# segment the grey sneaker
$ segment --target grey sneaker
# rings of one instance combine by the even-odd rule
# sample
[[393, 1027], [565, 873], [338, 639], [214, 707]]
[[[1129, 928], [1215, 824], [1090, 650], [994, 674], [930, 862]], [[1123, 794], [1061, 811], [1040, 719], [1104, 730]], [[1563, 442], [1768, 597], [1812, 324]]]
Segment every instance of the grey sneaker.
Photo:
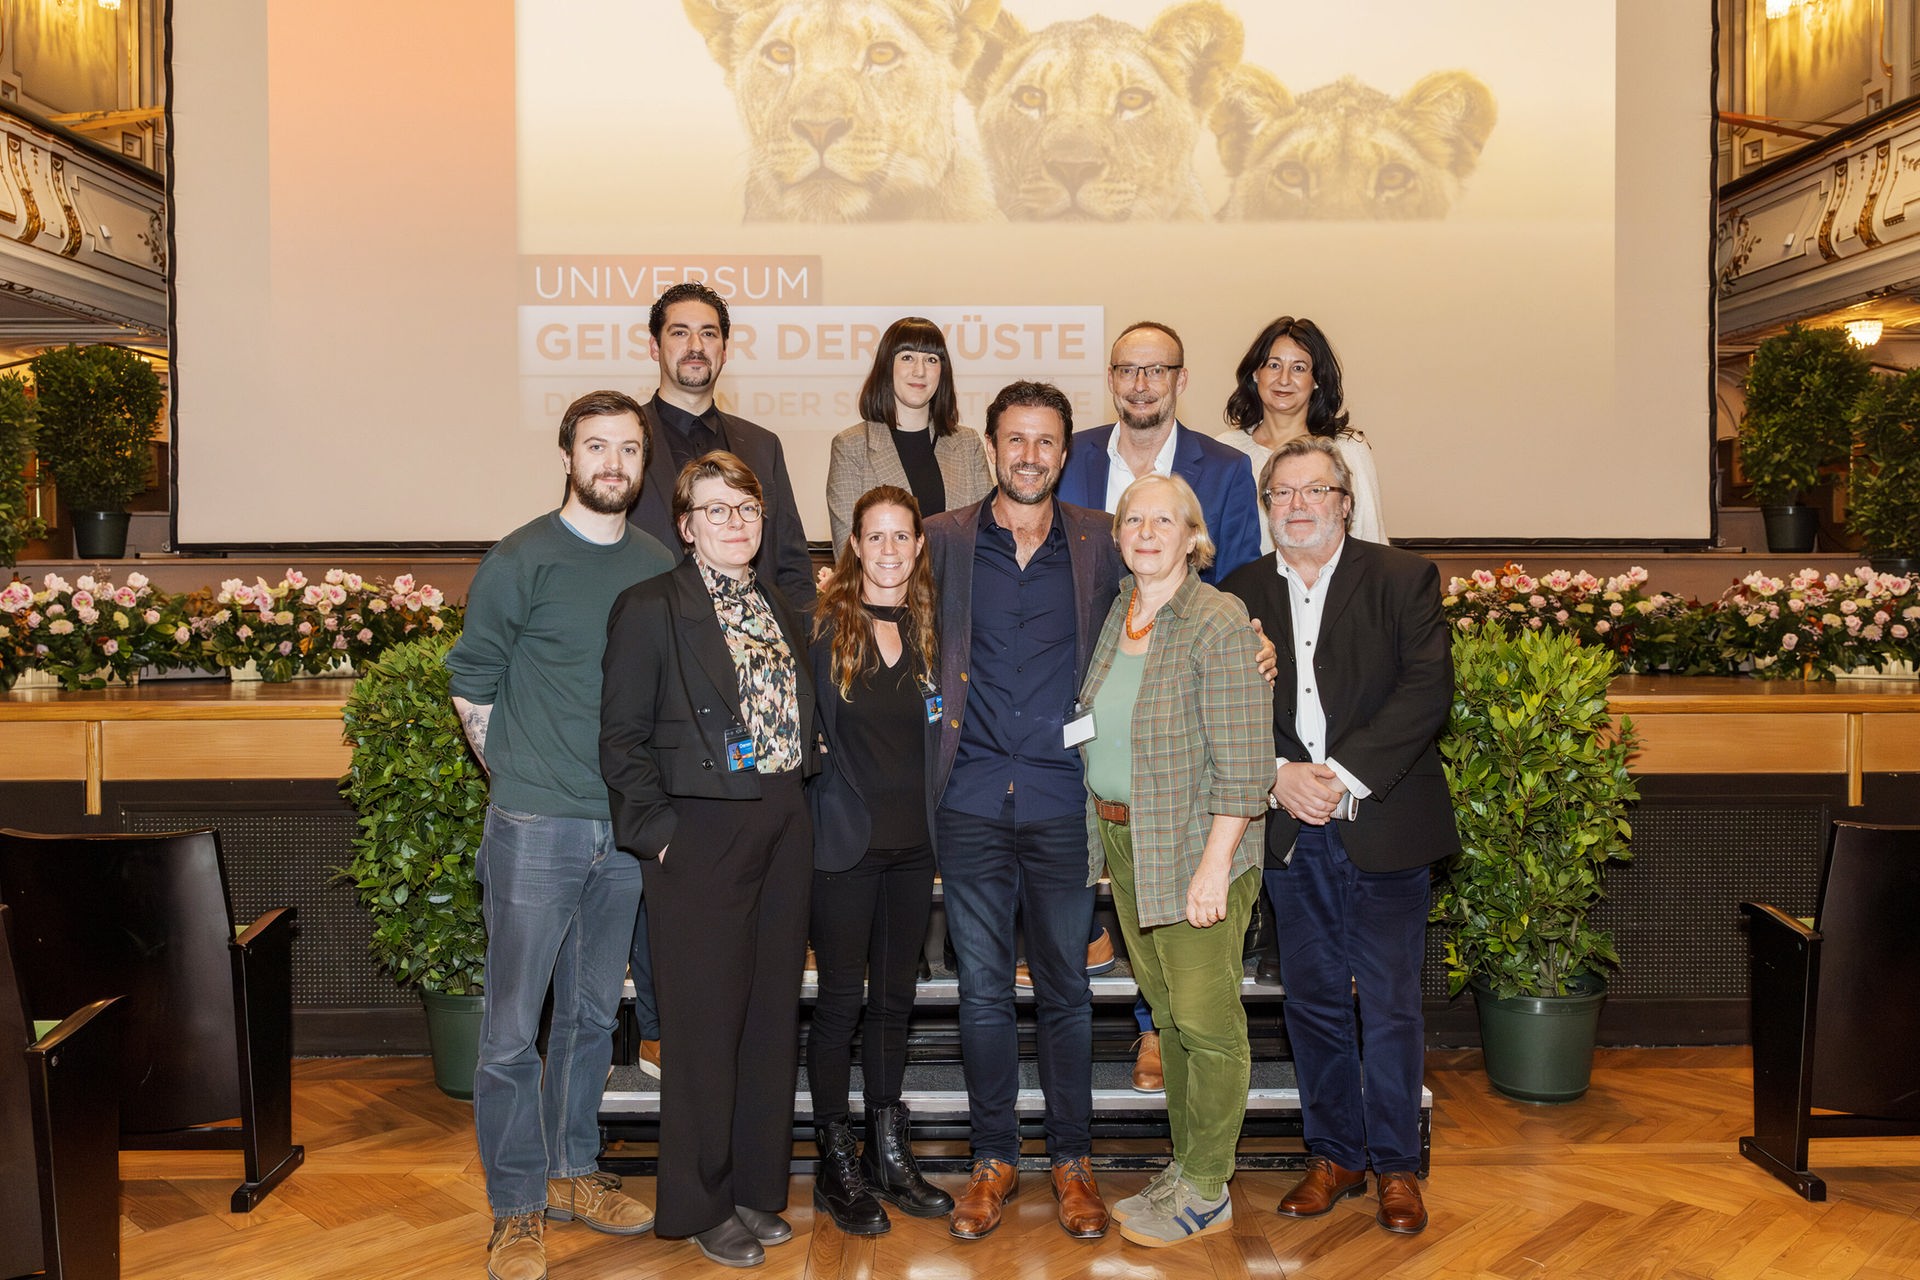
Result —
[[1191, 1184], [1182, 1177], [1176, 1179], [1167, 1192], [1153, 1202], [1149, 1211], [1130, 1218], [1121, 1225], [1121, 1235], [1131, 1242], [1148, 1247], [1165, 1247], [1230, 1229], [1232, 1223], [1231, 1194], [1224, 1186], [1219, 1197], [1211, 1201], [1201, 1198]]
[[1118, 1200], [1110, 1207], [1110, 1216], [1115, 1223], [1125, 1222], [1128, 1218], [1152, 1212], [1157, 1201], [1170, 1194], [1172, 1185], [1179, 1179], [1180, 1163], [1176, 1160], [1170, 1162], [1149, 1181], [1139, 1194]]

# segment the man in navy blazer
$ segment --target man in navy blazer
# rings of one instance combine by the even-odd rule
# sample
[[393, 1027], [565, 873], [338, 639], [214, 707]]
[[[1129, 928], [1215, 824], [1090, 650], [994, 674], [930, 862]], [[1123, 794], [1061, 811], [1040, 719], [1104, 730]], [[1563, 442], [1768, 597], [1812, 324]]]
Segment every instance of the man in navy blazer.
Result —
[[941, 602], [941, 687], [945, 703], [935, 771], [937, 844], [949, 933], [959, 961], [959, 1029], [968, 1090], [973, 1172], [951, 1215], [950, 1235], [971, 1241], [993, 1232], [1018, 1184], [1018, 1044], [1014, 984], [1016, 915], [1024, 926], [1027, 960], [1034, 983], [1040, 1080], [1045, 1100], [1045, 1128], [1060, 1225], [1074, 1238], [1104, 1236], [1110, 1218], [1090, 1172], [1091, 994], [1083, 958], [1096, 895], [1086, 879], [1085, 773], [1064, 733], [1102, 625], [1116, 596], [1122, 569], [1107, 515], [1054, 500], [1071, 433], [1071, 404], [1048, 383], [1016, 382], [1001, 390], [987, 411], [985, 428], [998, 484], [985, 500], [929, 518], [924, 526]]
[[1077, 435], [1057, 493], [1063, 502], [1106, 511], [1115, 510], [1120, 493], [1135, 479], [1151, 474], [1180, 475], [1193, 488], [1217, 551], [1213, 565], [1200, 573], [1203, 580], [1215, 586], [1234, 570], [1260, 556], [1260, 510], [1248, 456], [1178, 422], [1177, 402], [1187, 383], [1183, 344], [1171, 326], [1143, 320], [1122, 331], [1110, 353], [1109, 386], [1120, 420]]
[[1380, 1226], [1409, 1235], [1428, 1222], [1419, 1184], [1423, 1032], [1420, 984], [1432, 865], [1459, 851], [1452, 803], [1436, 746], [1453, 698], [1450, 644], [1435, 565], [1411, 552], [1347, 537], [1351, 481], [1331, 441], [1309, 435], [1286, 443], [1269, 460], [1262, 478], [1277, 555], [1242, 567], [1224, 582], [1274, 640], [1281, 660], [1274, 707], [1276, 767], [1267, 837], [1266, 885], [1275, 907], [1287, 1025], [1299, 1081], [1309, 1171], [1278, 1206], [1285, 1217], [1319, 1217], [1345, 1197], [1365, 1194], [1367, 1167], [1376, 1173]]

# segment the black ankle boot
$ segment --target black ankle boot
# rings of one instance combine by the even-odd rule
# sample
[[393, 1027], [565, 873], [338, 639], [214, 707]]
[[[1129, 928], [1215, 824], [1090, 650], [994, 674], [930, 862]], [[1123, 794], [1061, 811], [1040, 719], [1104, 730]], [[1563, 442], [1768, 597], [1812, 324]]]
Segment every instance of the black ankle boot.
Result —
[[910, 1116], [904, 1104], [894, 1103], [869, 1107], [867, 1111], [867, 1142], [861, 1161], [866, 1180], [874, 1195], [915, 1217], [932, 1217], [946, 1215], [952, 1211], [954, 1202], [948, 1193], [928, 1183], [918, 1169], [910, 1144]]
[[829, 1216], [840, 1230], [850, 1235], [874, 1235], [887, 1232], [891, 1226], [885, 1210], [870, 1191], [862, 1172], [855, 1141], [848, 1120], [841, 1118], [816, 1127], [816, 1140], [820, 1157], [813, 1198], [816, 1209]]

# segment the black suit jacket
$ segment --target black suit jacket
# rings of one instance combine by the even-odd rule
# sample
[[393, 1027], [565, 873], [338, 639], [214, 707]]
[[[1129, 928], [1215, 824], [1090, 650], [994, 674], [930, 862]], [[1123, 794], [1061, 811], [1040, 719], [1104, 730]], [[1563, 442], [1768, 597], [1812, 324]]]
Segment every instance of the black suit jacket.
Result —
[[[982, 505], [992, 502], [997, 489], [981, 501], [929, 518], [924, 524], [940, 601], [941, 689], [945, 700], [936, 771], [937, 790], [943, 793], [955, 759], [966, 708], [971, 648], [972, 571]], [[1106, 513], [1055, 501], [1068, 544], [1072, 573], [1077, 642], [1075, 690], [1083, 684], [1094, 647], [1124, 572], [1112, 534], [1112, 517]]]
[[[740, 458], [763, 485], [765, 512], [761, 548], [753, 564], [757, 575], [777, 586], [795, 608], [809, 614], [816, 599], [815, 575], [778, 435], [744, 419], [723, 412], [718, 415], [725, 448]], [[640, 496], [629, 514], [629, 520], [673, 549], [685, 546], [672, 517], [672, 499], [678, 472], [666, 440], [667, 428], [658, 417], [657, 395], [642, 406], [651, 440], [650, 455]]]
[[[831, 664], [832, 628], [813, 641], [811, 653], [812, 676], [818, 694], [819, 720], [828, 750], [819, 772], [808, 784], [808, 799], [813, 820], [815, 868], [828, 872], [843, 872], [858, 864], [869, 849], [872, 828], [871, 813], [860, 783], [845, 767], [846, 756], [839, 748], [842, 731], [839, 714], [845, 705], [832, 679]], [[929, 842], [934, 839], [935, 775], [940, 723], [926, 723], [924, 795]]]
[[[1348, 537], [1331, 581], [1313, 661], [1319, 698], [1328, 718], [1328, 755], [1371, 789], [1356, 818], [1338, 828], [1350, 860], [1363, 871], [1380, 872], [1407, 869], [1449, 857], [1459, 849], [1452, 804], [1435, 743], [1448, 718], [1453, 690], [1450, 638], [1442, 610], [1437, 568], [1414, 553]], [[1277, 646], [1279, 669], [1274, 701], [1275, 754], [1295, 761], [1311, 757], [1297, 737], [1294, 722], [1299, 684], [1287, 582], [1278, 573], [1273, 556], [1265, 556], [1238, 569], [1221, 585], [1240, 598]], [[1268, 865], [1277, 865], [1292, 848], [1300, 823], [1282, 809], [1267, 819]]]
[[[630, 587], [617, 598], [609, 616], [601, 705], [600, 762], [609, 793], [616, 844], [639, 858], [654, 859], [674, 838], [677, 819], [671, 801], [676, 797], [754, 800], [761, 795], [760, 775], [754, 771], [730, 772], [726, 767], [725, 732], [742, 724], [737, 674], [710, 596], [694, 563], [688, 558], [669, 572]], [[796, 664], [798, 708], [806, 775], [817, 770], [814, 687], [808, 662], [804, 624], [780, 592], [762, 583]]]

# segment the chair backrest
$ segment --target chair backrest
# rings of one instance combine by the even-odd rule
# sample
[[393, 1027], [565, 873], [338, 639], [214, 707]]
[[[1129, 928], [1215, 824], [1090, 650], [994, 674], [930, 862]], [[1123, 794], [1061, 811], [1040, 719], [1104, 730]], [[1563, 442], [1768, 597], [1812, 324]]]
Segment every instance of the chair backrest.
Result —
[[0, 830], [0, 899], [15, 909], [17, 954], [32, 1018], [55, 1019], [98, 999], [122, 995], [121, 1132], [165, 1132], [237, 1117], [241, 1111], [232, 959], [228, 953], [234, 932], [216, 833], [207, 830], [161, 835], [98, 834], [47, 836]]
[[1920, 828], [1834, 823], [1815, 926], [1821, 935], [1812, 1091], [1812, 1106], [1897, 1119], [1920, 1119], [1920, 951]]
[[32, 1275], [44, 1268], [41, 1207], [26, 1050], [34, 1038], [14, 959], [11, 912], [0, 904], [0, 1276]]

